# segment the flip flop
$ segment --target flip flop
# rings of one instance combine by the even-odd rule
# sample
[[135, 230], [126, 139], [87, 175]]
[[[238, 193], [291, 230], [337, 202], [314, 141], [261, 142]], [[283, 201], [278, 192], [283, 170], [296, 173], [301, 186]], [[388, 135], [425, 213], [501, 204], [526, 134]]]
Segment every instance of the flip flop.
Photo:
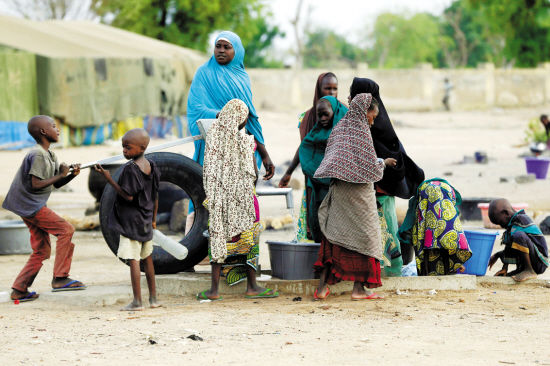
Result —
[[206, 296], [207, 289], [196, 295], [196, 299], [200, 301], [200, 300], [204, 300], [217, 301], [223, 300], [223, 297], [221, 296], [217, 298], [213, 299]]
[[58, 288], [52, 288], [52, 292], [70, 291], [83, 290], [87, 288], [85, 285], [79, 286], [70, 286], [81, 281], [76, 280], [72, 280], [63, 286]]
[[327, 290], [324, 297], [320, 297], [318, 294], [318, 289], [315, 289], [315, 291], [313, 296], [316, 301], [324, 300], [329, 297], [330, 292], [330, 289], [327, 285]]
[[[279, 293], [275, 291], [275, 292], [272, 292], [273, 291], [272, 289], [267, 289], [261, 293], [254, 295], [245, 295], [245, 298], [248, 299], [270, 298], [275, 298], [279, 296]], [[268, 293], [271, 292], [271, 294]]]
[[353, 301], [366, 300], [379, 300], [384, 299], [384, 297], [376, 293], [375, 293], [370, 294], [370, 295], [362, 297], [351, 297], [352, 302]]
[[14, 299], [13, 302], [17, 301], [20, 302], [27, 302], [36, 300], [39, 296], [36, 292], [32, 291], [34, 292], [29, 292], [22, 298], [18, 299]]

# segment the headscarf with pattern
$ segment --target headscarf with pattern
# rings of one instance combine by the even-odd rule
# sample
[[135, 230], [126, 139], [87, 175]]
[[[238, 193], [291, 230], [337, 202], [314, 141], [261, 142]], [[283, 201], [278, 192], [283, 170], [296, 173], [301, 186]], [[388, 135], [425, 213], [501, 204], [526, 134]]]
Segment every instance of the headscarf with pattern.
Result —
[[365, 93], [356, 95], [350, 105], [348, 112], [333, 129], [328, 141], [324, 159], [315, 174], [314, 178], [334, 178], [351, 183], [373, 183], [378, 181], [382, 178], [385, 166], [383, 161], [378, 160], [373, 144], [371, 133], [367, 118], [367, 112], [372, 100], [371, 94]]
[[238, 99], [233, 99], [226, 104], [221, 111], [217, 120], [207, 132], [203, 174], [204, 186], [207, 200], [206, 205], [209, 211], [209, 231], [212, 260], [217, 263], [223, 263], [227, 255], [226, 241], [252, 227], [256, 217], [253, 194], [256, 173], [253, 161], [254, 147], [254, 138], [239, 131], [237, 127], [247, 119], [249, 111], [245, 103]]

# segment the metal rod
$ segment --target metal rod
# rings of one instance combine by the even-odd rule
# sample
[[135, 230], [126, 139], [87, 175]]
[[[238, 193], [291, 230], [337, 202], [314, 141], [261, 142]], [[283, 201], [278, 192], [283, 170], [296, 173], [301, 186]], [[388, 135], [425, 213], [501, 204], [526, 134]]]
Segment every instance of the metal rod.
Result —
[[[147, 154], [166, 149], [172, 147], [181, 145], [190, 142], [197, 140], [204, 139], [200, 134], [196, 136], [190, 136], [185, 138], [172, 141], [162, 144], [151, 147], [146, 150], [144, 154]], [[122, 154], [94, 161], [85, 163], [81, 165], [80, 169], [88, 168], [98, 164], [102, 165], [103, 164], [109, 164], [124, 159], [124, 156]]]
[[256, 195], [259, 196], [269, 196], [284, 195], [286, 199], [286, 204], [288, 209], [294, 208], [294, 206], [292, 188], [257, 188], [256, 191]]

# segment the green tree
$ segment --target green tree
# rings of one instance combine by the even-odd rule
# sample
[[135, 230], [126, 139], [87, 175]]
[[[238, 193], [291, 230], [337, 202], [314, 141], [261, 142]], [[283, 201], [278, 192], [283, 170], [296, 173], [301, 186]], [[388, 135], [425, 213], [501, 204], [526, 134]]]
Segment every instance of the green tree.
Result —
[[442, 50], [444, 62], [448, 67], [476, 67], [478, 63], [489, 61], [495, 62], [493, 55], [497, 55], [501, 53], [501, 46], [502, 42], [500, 37], [489, 37], [489, 30], [483, 15], [478, 9], [474, 9], [469, 5], [467, 0], [456, 0], [443, 12], [442, 34], [446, 37], [444, 42], [442, 42]]
[[359, 62], [366, 61], [365, 52], [360, 48], [348, 42], [344, 37], [337, 34], [330, 30], [324, 29], [320, 29], [306, 34], [307, 40], [304, 46], [303, 54], [305, 67], [315, 68], [326, 67], [350, 66], [354, 67]]
[[468, 0], [471, 5], [482, 13], [488, 25], [488, 35], [495, 37], [500, 37], [503, 41], [502, 55], [506, 63], [522, 67], [535, 67], [538, 63], [550, 60], [550, 25], [550, 2], [546, 0]]
[[239, 34], [247, 52], [245, 61], [249, 67], [267, 63], [266, 56], [263, 51], [270, 46], [273, 38], [281, 34], [278, 28], [270, 25], [268, 21], [271, 17], [269, 10], [261, 0], [210, 0], [206, 1], [186, 0], [92, 0], [92, 10], [100, 16], [102, 20], [118, 27], [161, 40], [206, 52], [209, 46], [208, 42], [211, 32], [222, 29], [230, 29]]
[[440, 33], [440, 19], [426, 13], [417, 13], [410, 17], [402, 15], [390, 13], [383, 13], [377, 17], [372, 34], [374, 44], [368, 53], [369, 57], [369, 63], [378, 67], [389, 68], [410, 68], [424, 62], [431, 63], [436, 67], [440, 66], [440, 59], [437, 55], [440, 53], [442, 42], [448, 41], [448, 38], [442, 37]]

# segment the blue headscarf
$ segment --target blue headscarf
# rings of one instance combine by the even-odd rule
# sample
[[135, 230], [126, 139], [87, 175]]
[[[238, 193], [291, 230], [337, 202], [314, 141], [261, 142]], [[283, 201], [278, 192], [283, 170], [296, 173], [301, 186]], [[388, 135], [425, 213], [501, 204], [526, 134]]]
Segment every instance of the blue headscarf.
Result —
[[[188, 124], [190, 132], [193, 136], [201, 134], [196, 123], [198, 119], [214, 119], [219, 111], [232, 99], [240, 99], [246, 104], [250, 112], [246, 127], [247, 132], [255, 137], [257, 143], [264, 144], [262, 129], [255, 109], [252, 103], [252, 96], [250, 80], [244, 68], [244, 62], [245, 50], [238, 35], [229, 31], [223, 31], [217, 36], [215, 43], [220, 39], [228, 40], [232, 45], [235, 51], [234, 59], [227, 65], [220, 65], [213, 56], [197, 70], [190, 88], [187, 107]], [[193, 159], [203, 165], [205, 140], [195, 140], [195, 151]], [[258, 152], [256, 152], [256, 158], [259, 168], [261, 165], [261, 160]]]

